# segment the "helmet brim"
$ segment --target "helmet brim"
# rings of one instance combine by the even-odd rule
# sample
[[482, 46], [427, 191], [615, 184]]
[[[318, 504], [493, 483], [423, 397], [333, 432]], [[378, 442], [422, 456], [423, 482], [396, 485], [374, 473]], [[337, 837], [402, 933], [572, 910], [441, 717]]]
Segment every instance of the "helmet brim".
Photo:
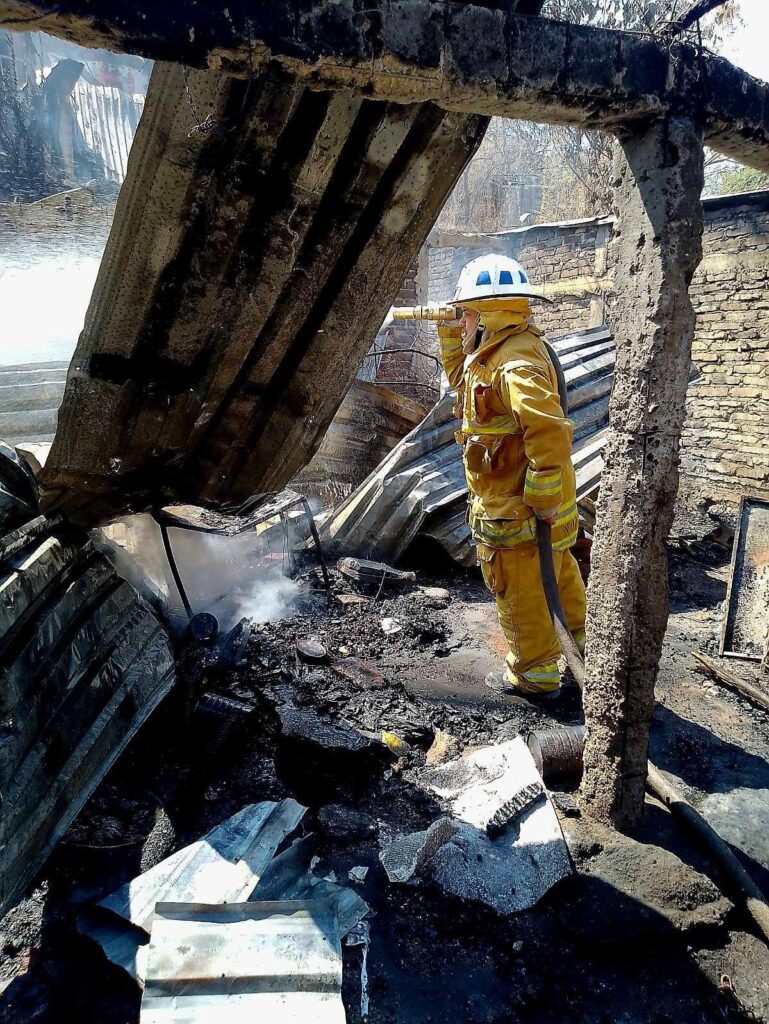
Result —
[[507, 298], [515, 298], [541, 301], [552, 304], [553, 300], [546, 296], [532, 292], [506, 291], [504, 292], [498, 292], [493, 295], [483, 295], [469, 296], [458, 299], [449, 300], [447, 304], [454, 305], [460, 305], [487, 300], [492, 301]]

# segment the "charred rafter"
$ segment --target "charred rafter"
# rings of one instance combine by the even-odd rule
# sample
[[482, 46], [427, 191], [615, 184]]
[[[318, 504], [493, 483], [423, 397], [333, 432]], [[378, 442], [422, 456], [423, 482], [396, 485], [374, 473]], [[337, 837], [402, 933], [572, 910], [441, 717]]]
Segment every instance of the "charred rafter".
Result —
[[[371, 97], [406, 103], [432, 101], [446, 109], [573, 124], [613, 131], [625, 123], [658, 119], [668, 114], [692, 116], [703, 125], [709, 145], [754, 166], [769, 169], [769, 86], [693, 46], [595, 27], [562, 23], [512, 12], [510, 2], [493, 7], [428, 0], [370, 0], [364, 12], [354, 0], [307, 0], [291, 5], [282, 0], [242, 0], [228, 5], [202, 0], [194, 5], [175, 0], [161, 4], [148, 0], [119, 5], [107, 0], [0, 0], [0, 25], [17, 29], [40, 29], [84, 44], [241, 75], [270, 61], [282, 65], [312, 88], [349, 88]], [[537, 4], [526, 1], [515, 9], [536, 14]]]

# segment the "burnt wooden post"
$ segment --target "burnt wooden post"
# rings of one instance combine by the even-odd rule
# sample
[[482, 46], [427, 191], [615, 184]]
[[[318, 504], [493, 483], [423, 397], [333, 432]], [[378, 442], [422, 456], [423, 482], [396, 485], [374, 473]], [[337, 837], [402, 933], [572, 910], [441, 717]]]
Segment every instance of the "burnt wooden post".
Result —
[[695, 318], [687, 289], [701, 257], [703, 160], [702, 131], [687, 117], [670, 117], [622, 139], [616, 163], [615, 212], [618, 218], [612, 243], [615, 289], [611, 320], [618, 347], [588, 603], [587, 675], [584, 698], [587, 729], [582, 801], [585, 812], [625, 829], [636, 824], [642, 813], [654, 689], [668, 614], [666, 542], [673, 518], [678, 481], [679, 448]]

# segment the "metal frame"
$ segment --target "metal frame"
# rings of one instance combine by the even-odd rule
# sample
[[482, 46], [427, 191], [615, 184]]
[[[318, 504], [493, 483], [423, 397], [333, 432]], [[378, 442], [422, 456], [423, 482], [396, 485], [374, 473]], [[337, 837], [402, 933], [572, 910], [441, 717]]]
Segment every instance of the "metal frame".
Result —
[[763, 656], [747, 654], [726, 649], [727, 637], [733, 624], [736, 607], [737, 590], [734, 585], [741, 550], [746, 531], [746, 512], [750, 506], [761, 506], [769, 512], [769, 499], [754, 495], [743, 495], [740, 500], [739, 513], [737, 527], [735, 532], [730, 571], [725, 604], [725, 613], [723, 619], [719, 649], [719, 654], [723, 657], [728, 657], [760, 662]]
[[[288, 524], [288, 512], [301, 506], [308, 525], [317, 561], [322, 573], [327, 599], [331, 602], [331, 585], [324, 553], [311, 508], [305, 496], [287, 489], [280, 493], [255, 496], [252, 502], [263, 499], [263, 503], [241, 515], [229, 515], [194, 506], [180, 506], [190, 512], [176, 512], [174, 505], [155, 510], [154, 517], [160, 528], [162, 541], [171, 573], [188, 619], [192, 619], [193, 613], [183, 581], [174, 556], [169, 534], [169, 527], [186, 530], [232, 537], [241, 535], [268, 519], [279, 515], [286, 531]], [[206, 523], [205, 518], [210, 517], [214, 522]]]

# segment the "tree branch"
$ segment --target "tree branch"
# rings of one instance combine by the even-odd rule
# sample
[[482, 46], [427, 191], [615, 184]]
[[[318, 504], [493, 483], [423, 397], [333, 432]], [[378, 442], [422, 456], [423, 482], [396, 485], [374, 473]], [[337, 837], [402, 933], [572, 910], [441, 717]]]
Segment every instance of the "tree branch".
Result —
[[690, 7], [680, 16], [661, 26], [668, 35], [678, 35], [686, 31], [702, 18], [719, 7], [724, 6], [727, 0], [694, 0]]

